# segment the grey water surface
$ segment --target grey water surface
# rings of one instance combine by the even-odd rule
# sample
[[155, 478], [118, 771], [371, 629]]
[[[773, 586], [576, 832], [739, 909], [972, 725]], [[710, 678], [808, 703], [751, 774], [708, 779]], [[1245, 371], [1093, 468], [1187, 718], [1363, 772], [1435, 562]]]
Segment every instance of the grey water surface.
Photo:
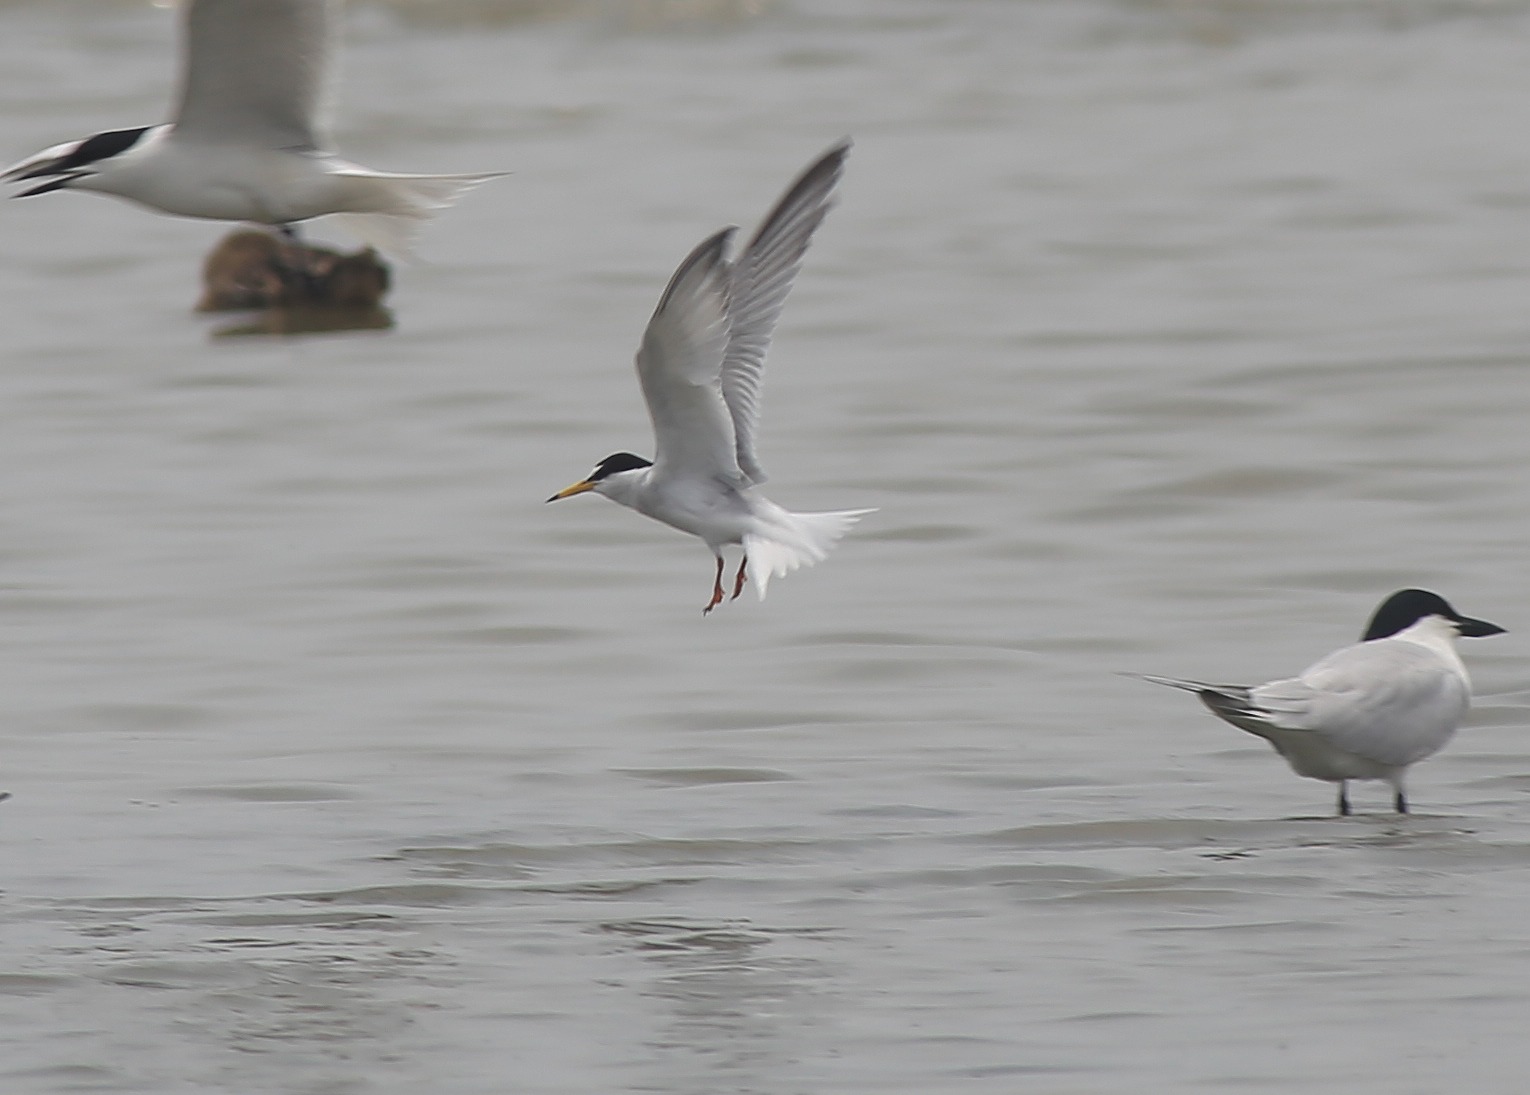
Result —
[[[509, 170], [428, 229], [424, 264], [398, 270], [393, 330], [284, 339], [219, 337], [223, 321], [191, 315], [198, 263], [224, 229], [71, 193], [0, 205], [0, 699], [0, 1090], [10, 1093], [895, 1095], [1272, 1092], [1419, 1095], [1524, 1091], [1530, 982], [1530, 3], [1517, 0], [352, 0], [335, 132], [355, 160], [393, 170]], [[725, 223], [752, 225], [803, 164], [845, 134], [857, 141], [840, 202], [810, 253], [769, 362], [763, 452], [773, 498], [797, 510], [879, 506], [825, 562], [702, 618], [712, 564], [702, 545], [594, 497], [542, 504], [610, 451], [651, 447], [630, 357], [665, 279], [693, 244]], [[1390, 816], [1383, 787], [1359, 787], [1356, 819], [1331, 819], [1332, 794], [1183, 696], [1115, 675], [1122, 670], [1258, 682], [1352, 640], [1384, 593], [1427, 586], [1511, 632], [1462, 647], [1481, 697], [1457, 741], [1413, 772], [1414, 817]], [[137, 0], [14, 0], [0, 5], [0, 159], [163, 115], [172, 80], [173, 14]]]

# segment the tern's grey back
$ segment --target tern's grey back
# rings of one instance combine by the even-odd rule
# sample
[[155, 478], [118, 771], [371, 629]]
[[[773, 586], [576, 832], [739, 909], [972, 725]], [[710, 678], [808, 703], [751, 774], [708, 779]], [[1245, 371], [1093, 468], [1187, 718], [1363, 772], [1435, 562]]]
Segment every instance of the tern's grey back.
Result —
[[191, 0], [185, 13], [180, 97], [174, 120], [176, 138], [211, 143], [230, 141], [286, 149], [323, 147], [326, 141], [315, 120], [320, 110], [338, 3], [334, 0]]

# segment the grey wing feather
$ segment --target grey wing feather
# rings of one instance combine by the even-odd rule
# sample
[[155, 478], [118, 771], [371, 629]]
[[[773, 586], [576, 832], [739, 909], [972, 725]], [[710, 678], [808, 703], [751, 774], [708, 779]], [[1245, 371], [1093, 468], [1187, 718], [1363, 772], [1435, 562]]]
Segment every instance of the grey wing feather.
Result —
[[775, 326], [813, 235], [832, 205], [831, 198], [841, 176], [851, 143], [846, 139], [833, 147], [806, 170], [772, 209], [735, 265], [729, 337], [721, 372], [722, 394], [734, 424], [737, 464], [753, 483], [762, 483], [766, 477], [755, 455], [755, 438], [760, 412], [763, 363]]
[[1213, 713], [1227, 722], [1244, 730], [1257, 734], [1270, 724], [1271, 714], [1267, 708], [1255, 699], [1255, 690], [1243, 686], [1225, 685], [1207, 685], [1199, 689], [1197, 694], [1205, 706]]
[[1433, 651], [1414, 643], [1387, 639], [1359, 643], [1335, 652], [1306, 669], [1298, 681], [1278, 682], [1255, 691], [1260, 703], [1267, 703], [1266, 690], [1281, 685], [1287, 693], [1300, 686], [1307, 694], [1301, 711], [1282, 715], [1298, 729], [1313, 729], [1338, 748], [1386, 765], [1409, 764], [1437, 750], [1451, 736], [1470, 705], [1470, 689], [1465, 679]]
[[1241, 702], [1247, 702], [1250, 692], [1248, 687], [1237, 685], [1222, 685], [1193, 680], [1132, 673], [1127, 673], [1123, 675], [1153, 683], [1196, 693], [1212, 693]]
[[1186, 691], [1197, 692], [1208, 689], [1215, 689], [1217, 686], [1194, 680], [1166, 677], [1128, 672], [1120, 675]]
[[1291, 678], [1274, 681], [1243, 691], [1241, 707], [1230, 703], [1224, 704], [1222, 709], [1212, 708], [1225, 718], [1237, 715], [1263, 726], [1288, 730], [1307, 730], [1316, 728], [1313, 710], [1320, 698], [1319, 693], [1302, 679]]
[[336, 0], [190, 0], [185, 9], [181, 87], [173, 134], [179, 138], [210, 142], [235, 140], [274, 148], [311, 149], [324, 144], [315, 119], [320, 109], [338, 5]]
[[1193, 680], [1130, 673], [1125, 675], [1157, 684], [1195, 693], [1214, 714], [1244, 729], [1252, 729], [1251, 724], [1264, 726], [1268, 715], [1254, 700], [1254, 690], [1245, 686], [1214, 684]]
[[742, 479], [735, 458], [735, 430], [718, 382], [728, 336], [731, 269], [724, 256], [734, 228], [716, 233], [695, 248], [673, 275], [646, 329], [635, 365], [656, 436], [655, 466], [666, 474], [719, 477], [735, 483]]

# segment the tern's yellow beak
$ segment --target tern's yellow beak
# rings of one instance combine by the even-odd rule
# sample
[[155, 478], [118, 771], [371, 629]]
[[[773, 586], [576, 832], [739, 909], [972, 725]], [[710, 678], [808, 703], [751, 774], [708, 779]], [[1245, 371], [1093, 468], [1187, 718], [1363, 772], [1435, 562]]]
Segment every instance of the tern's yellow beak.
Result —
[[594, 490], [597, 484], [590, 480], [584, 480], [575, 483], [555, 494], [545, 501], [550, 502], [563, 499]]

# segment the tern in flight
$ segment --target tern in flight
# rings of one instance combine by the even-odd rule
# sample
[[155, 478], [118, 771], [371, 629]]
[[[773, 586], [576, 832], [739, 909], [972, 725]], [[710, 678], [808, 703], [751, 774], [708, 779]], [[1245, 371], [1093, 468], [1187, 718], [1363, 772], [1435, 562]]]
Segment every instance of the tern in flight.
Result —
[[439, 175], [382, 173], [337, 157], [318, 118], [341, 0], [189, 0], [185, 5], [180, 97], [171, 122], [114, 130], [48, 148], [0, 172], [0, 181], [35, 184], [13, 196], [26, 197], [62, 190], [82, 190], [114, 195], [169, 214], [218, 220], [254, 222], [275, 227], [295, 243], [297, 222], [338, 213], [349, 230], [382, 251], [408, 257], [419, 224], [473, 187], [504, 173]]
[[589, 475], [554, 495], [548, 502], [592, 491], [705, 541], [717, 562], [707, 613], [723, 601], [724, 545], [741, 544], [743, 553], [731, 592], [735, 599], [749, 582], [763, 600], [770, 578], [820, 561], [856, 520], [872, 510], [806, 513], [790, 512], [763, 496], [758, 487], [766, 478], [755, 453], [764, 360], [776, 322], [813, 235], [829, 208], [851, 145], [844, 140], [815, 161], [785, 193], [735, 260], [726, 257], [735, 228], [723, 229], [698, 245], [674, 273], [647, 327], [635, 363], [656, 438], [653, 461], [622, 451], [600, 461]]

